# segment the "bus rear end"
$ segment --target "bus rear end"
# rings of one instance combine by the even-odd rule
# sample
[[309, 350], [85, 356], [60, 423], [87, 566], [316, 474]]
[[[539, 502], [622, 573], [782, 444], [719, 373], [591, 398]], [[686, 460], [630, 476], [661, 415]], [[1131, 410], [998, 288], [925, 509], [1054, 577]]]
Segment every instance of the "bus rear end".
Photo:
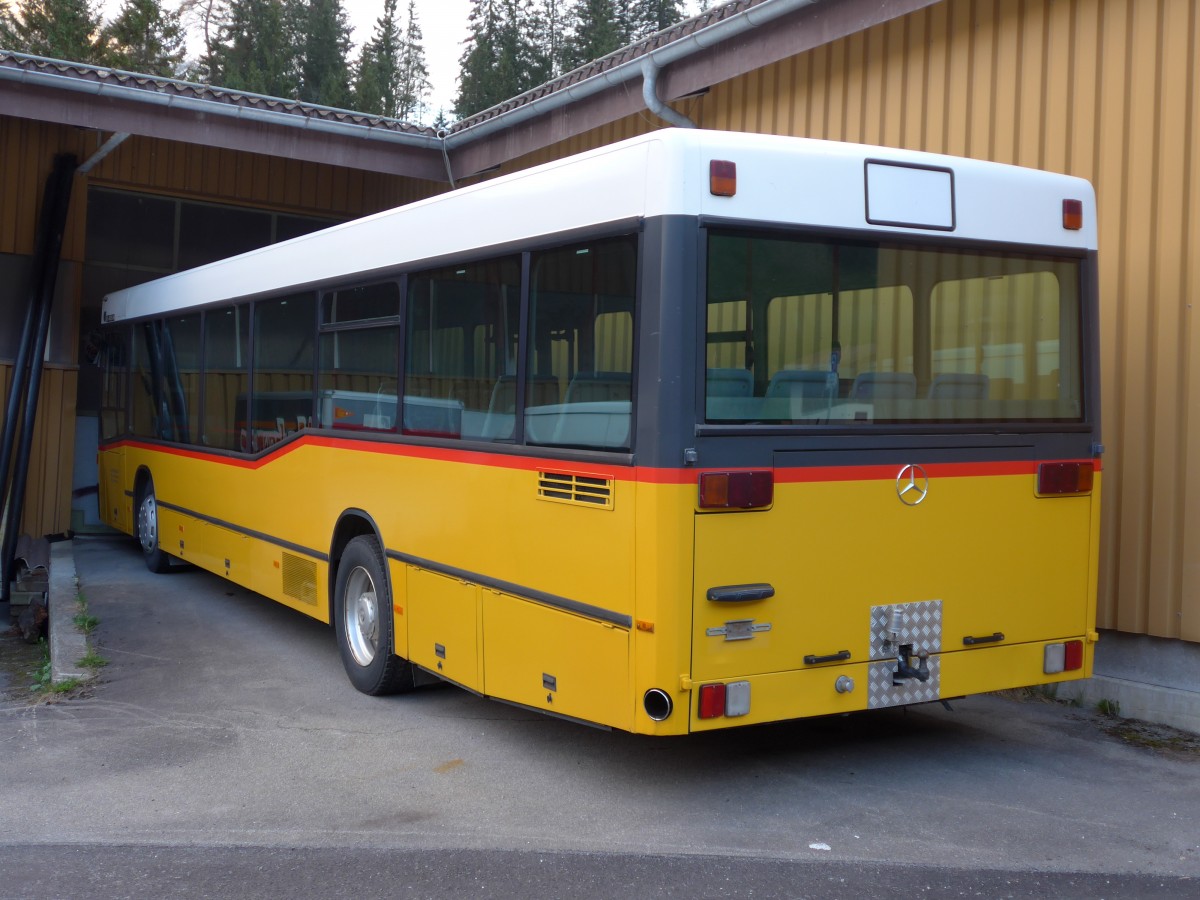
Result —
[[[1000, 167], [985, 168], [993, 186], [1011, 180], [1006, 216], [1063, 212], [1050, 229], [1030, 222], [1028, 243], [972, 235], [962, 198], [943, 226], [908, 226], [890, 219], [929, 215], [897, 205], [887, 223], [872, 221], [870, 201], [855, 203], [862, 227], [852, 230], [737, 220], [736, 211], [701, 224], [705, 272], [700, 417], [690, 455], [695, 488], [689, 729], [699, 730], [944, 700], [968, 694], [1089, 677], [1092, 665], [1101, 469], [1097, 427], [1094, 248], [1078, 246], [1076, 218], [1095, 214], [1087, 184]], [[971, 197], [970, 172], [957, 172], [962, 196]]]

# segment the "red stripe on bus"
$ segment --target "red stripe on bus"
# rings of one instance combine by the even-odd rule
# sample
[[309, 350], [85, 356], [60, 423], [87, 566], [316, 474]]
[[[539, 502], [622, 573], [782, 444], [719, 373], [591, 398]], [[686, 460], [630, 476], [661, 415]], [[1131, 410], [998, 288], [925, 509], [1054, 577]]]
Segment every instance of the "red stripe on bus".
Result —
[[[213, 453], [197, 448], [155, 444], [134, 440], [123, 440], [107, 445], [104, 449], [131, 447], [250, 470], [257, 470], [303, 447], [338, 449], [505, 469], [536, 471], [550, 468], [570, 474], [649, 484], [695, 484], [703, 471], [745, 471], [770, 467], [706, 467], [684, 468], [632, 467], [510, 455], [483, 451], [424, 446], [399, 443], [380, 443], [317, 435], [302, 435], [255, 459]], [[1091, 462], [1099, 473], [1103, 467], [1099, 459], [923, 463], [917, 451], [910, 455], [931, 478], [1035, 475], [1041, 462]], [[775, 483], [810, 483], [896, 479], [901, 467], [892, 463], [845, 466], [780, 467], [773, 470]]]

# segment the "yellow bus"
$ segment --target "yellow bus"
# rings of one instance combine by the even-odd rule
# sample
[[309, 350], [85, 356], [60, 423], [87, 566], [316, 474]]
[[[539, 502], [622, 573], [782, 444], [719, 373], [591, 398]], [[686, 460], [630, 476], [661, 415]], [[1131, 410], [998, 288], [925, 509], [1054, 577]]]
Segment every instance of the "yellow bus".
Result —
[[186, 560], [332, 626], [349, 679], [360, 692], [385, 695], [444, 679], [478, 694], [599, 726], [660, 736], [923, 702], [1089, 676], [1093, 657], [1100, 484], [1095, 197], [1085, 180], [947, 156], [793, 138], [666, 129], [113, 293], [103, 303], [108, 359], [100, 451], [100, 505], [106, 522], [137, 537], [153, 571]]

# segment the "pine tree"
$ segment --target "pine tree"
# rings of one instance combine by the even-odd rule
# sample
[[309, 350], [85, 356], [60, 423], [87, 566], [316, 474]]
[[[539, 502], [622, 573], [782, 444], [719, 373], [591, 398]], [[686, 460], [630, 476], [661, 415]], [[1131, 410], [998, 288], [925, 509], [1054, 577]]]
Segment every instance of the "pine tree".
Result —
[[490, 82], [495, 69], [493, 44], [498, 27], [494, 0], [473, 0], [468, 19], [469, 34], [460, 61], [459, 88], [454, 107], [455, 115], [461, 119], [490, 106], [493, 93]]
[[407, 120], [418, 120], [424, 112], [426, 99], [431, 91], [421, 29], [417, 17], [414, 0], [409, 0], [406, 21], [402, 24], [397, 15], [397, 0], [385, 0], [384, 15], [377, 21], [372, 36], [363, 46], [357, 66], [355, 85], [355, 102], [359, 110]]
[[394, 116], [408, 121], [420, 119], [425, 107], [425, 99], [432, 90], [422, 41], [423, 37], [417, 18], [414, 0], [409, 0], [404, 34], [400, 47], [401, 51], [398, 61], [398, 78]]
[[103, 65], [107, 62], [101, 35], [101, 18], [97, 6], [89, 0], [20, 0], [13, 15], [9, 17], [10, 35], [6, 36], [6, 48], [35, 55], [76, 62]]
[[374, 32], [362, 48], [356, 68], [355, 83], [355, 105], [359, 110], [395, 118], [400, 49], [403, 37], [396, 16], [397, 0], [385, 0], [383, 16], [376, 21]]
[[347, 15], [340, 0], [299, 0], [289, 9], [292, 50], [296, 64], [299, 99], [312, 103], [342, 108], [350, 105], [350, 72], [348, 59], [351, 46], [351, 31]]
[[628, 23], [624, 14], [628, 7], [613, 0], [577, 0], [570, 12], [571, 34], [566, 43], [565, 56], [565, 69], [572, 69], [607, 55], [628, 43]]
[[532, 16], [534, 40], [539, 54], [544, 61], [546, 80], [553, 79], [565, 71], [566, 55], [566, 43], [569, 31], [568, 0], [543, 0], [540, 7]]
[[7, 0], [0, 0], [0, 47], [16, 47], [15, 29], [16, 23], [10, 12]]
[[632, 15], [630, 41], [636, 41], [676, 24], [683, 19], [682, 0], [635, 0], [631, 8]]
[[529, 66], [534, 57], [532, 36], [521, 28], [529, 27], [528, 4], [517, 0], [472, 0], [472, 9], [469, 18], [470, 33], [460, 62], [459, 95], [455, 102], [455, 112], [461, 119], [518, 95], [541, 80], [531, 80]]
[[294, 53], [285, 28], [285, 13], [282, 0], [232, 0], [229, 23], [221, 27], [217, 42], [205, 61], [211, 82], [222, 87], [278, 97], [295, 96], [297, 87], [294, 76]]
[[164, 11], [158, 0], [125, 0], [118, 15], [103, 31], [110, 65], [138, 73], [172, 77], [178, 73], [185, 55], [184, 34], [178, 13]]

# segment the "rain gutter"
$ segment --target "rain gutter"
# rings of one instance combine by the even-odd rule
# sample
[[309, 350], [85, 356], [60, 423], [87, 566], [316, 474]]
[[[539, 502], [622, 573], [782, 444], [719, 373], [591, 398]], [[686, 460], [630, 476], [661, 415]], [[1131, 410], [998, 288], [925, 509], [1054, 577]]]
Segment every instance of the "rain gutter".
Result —
[[[338, 122], [294, 112], [285, 112], [238, 105], [212, 98], [204, 99], [57, 73], [0, 64], [0, 82], [11, 82], [71, 91], [104, 98], [127, 101], [212, 116], [224, 116], [242, 121], [346, 137], [383, 141], [436, 151], [440, 150], [441, 142], [436, 136], [397, 131], [372, 125]], [[116, 77], [176, 86], [195, 91], [197, 84], [165, 78], [149, 78], [145, 75], [88, 65], [87, 69]], [[217, 94], [275, 103], [281, 99], [245, 92], [211, 88]], [[76, 69], [80, 64], [6, 52], [6, 56]], [[360, 116], [364, 114], [307, 103], [296, 103], [300, 109], [320, 112]], [[397, 120], [385, 119], [381, 121], [401, 123]]]
[[445, 138], [445, 145], [451, 149], [550, 112], [643, 76], [646, 66], [658, 70], [721, 42], [729, 40], [795, 11], [814, 4], [821, 0], [767, 0], [761, 3], [658, 48], [593, 76], [451, 134]]

